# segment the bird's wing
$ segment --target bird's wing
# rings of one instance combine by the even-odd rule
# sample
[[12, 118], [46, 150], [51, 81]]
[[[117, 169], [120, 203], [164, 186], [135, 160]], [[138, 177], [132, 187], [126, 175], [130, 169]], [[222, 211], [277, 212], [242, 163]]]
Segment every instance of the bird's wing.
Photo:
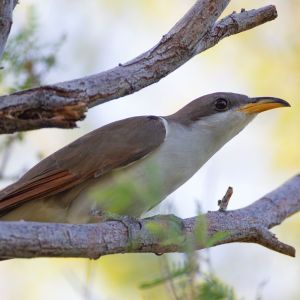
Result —
[[39, 163], [25, 174], [20, 180], [4, 189], [0, 194], [0, 215], [22, 204], [27, 201], [53, 195], [69, 189], [91, 178], [101, 176], [113, 170], [130, 164], [142, 158], [153, 151], [164, 141], [166, 134], [166, 129], [161, 118], [153, 116], [143, 116], [141, 117], [135, 117], [115, 122], [100, 128], [82, 137], [51, 155]]

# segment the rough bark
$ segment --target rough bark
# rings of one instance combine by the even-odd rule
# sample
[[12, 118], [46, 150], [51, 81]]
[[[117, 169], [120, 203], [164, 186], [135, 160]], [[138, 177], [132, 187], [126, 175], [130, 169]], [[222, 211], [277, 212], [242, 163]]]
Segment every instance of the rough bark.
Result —
[[216, 21], [231, 0], [199, 0], [169, 32], [163, 36], [159, 43], [151, 49], [132, 60], [107, 71], [90, 76], [65, 82], [35, 88], [0, 97], [0, 133], [11, 133], [19, 131], [50, 127], [71, 128], [76, 126], [76, 121], [83, 119], [88, 108], [135, 92], [158, 81], [179, 67], [194, 56], [217, 44], [223, 38], [252, 28], [274, 19], [277, 17], [276, 8], [272, 5], [249, 11], [243, 10], [239, 13], [234, 13], [218, 21]]
[[16, 0], [0, 0], [0, 58], [1, 60], [4, 51], [7, 40], [7, 39], [9, 35], [13, 20], [12, 19], [12, 14], [17, 2]]
[[149, 227], [149, 222], [156, 224], [160, 228], [170, 228], [166, 224], [172, 223], [172, 218], [156, 218], [151, 221], [146, 219], [138, 221], [129, 221], [125, 223], [118, 221], [113, 221], [96, 224], [79, 225], [18, 222], [0, 222], [0, 257], [9, 258], [56, 257], [75, 257], [98, 258], [104, 255], [119, 253], [148, 252], [156, 253], [179, 252], [186, 250], [187, 241], [195, 241], [194, 246], [196, 250], [216, 245], [237, 242], [257, 243], [270, 249], [291, 256], [295, 256], [295, 249], [279, 241], [269, 230], [271, 228], [282, 223], [288, 217], [300, 211], [300, 175], [293, 178], [274, 191], [266, 195], [252, 204], [244, 208], [236, 210], [223, 212], [218, 211], [210, 212], [204, 215], [207, 222], [207, 237], [208, 241], [218, 233], [224, 233], [222, 239], [217, 239], [213, 242], [203, 243], [203, 239], [197, 237], [199, 224], [196, 217], [182, 220], [180, 231], [173, 240], [168, 233], [164, 237], [156, 230], [152, 230], [153, 226]]
[[[181, 226], [176, 239], [165, 238], [149, 227], [153, 222], [160, 228], [167, 228], [172, 222], [172, 218], [159, 217], [154, 220], [127, 220], [127, 222], [114, 221], [97, 224], [80, 225], [19, 222], [0, 222], [0, 257], [4, 258], [55, 257], [81, 257], [96, 258], [107, 254], [134, 252], [146, 252], [161, 253], [185, 251], [188, 241], [193, 241], [196, 250], [215, 245], [236, 242], [247, 242], [256, 243], [278, 252], [295, 257], [295, 249], [279, 241], [269, 230], [300, 209], [300, 176], [296, 176], [279, 188], [247, 207], [238, 210], [209, 212], [201, 217], [207, 220], [207, 236], [206, 241], [197, 237], [199, 224], [198, 217], [180, 220]], [[4, 133], [49, 127], [71, 128], [76, 126], [76, 121], [83, 119], [88, 108], [135, 92], [163, 78], [197, 54], [215, 45], [225, 37], [253, 28], [277, 17], [276, 7], [268, 6], [259, 9], [234, 13], [218, 21], [217, 20], [231, 0], [199, 0], [171, 30], [153, 48], [130, 61], [105, 72], [82, 78], [23, 91], [0, 97], [0, 133]], [[18, 1], [0, 0], [0, 59], [3, 53], [12, 22], [12, 12]], [[226, 196], [221, 203], [220, 210], [226, 209]], [[221, 239], [214, 239], [216, 233], [224, 233]]]

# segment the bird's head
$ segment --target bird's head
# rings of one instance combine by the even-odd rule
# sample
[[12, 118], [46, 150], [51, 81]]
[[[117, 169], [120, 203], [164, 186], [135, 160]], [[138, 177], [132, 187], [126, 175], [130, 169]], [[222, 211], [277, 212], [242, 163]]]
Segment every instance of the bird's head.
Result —
[[168, 117], [171, 120], [177, 121], [183, 125], [190, 127], [198, 127], [205, 130], [211, 131], [211, 134], [215, 135], [221, 138], [224, 137], [224, 141], [230, 139], [243, 129], [254, 117], [261, 112], [280, 107], [287, 107], [291, 105], [284, 100], [273, 97], [256, 97], [252, 98], [245, 95], [232, 93], [219, 92], [200, 97], [191, 102], [174, 114]]

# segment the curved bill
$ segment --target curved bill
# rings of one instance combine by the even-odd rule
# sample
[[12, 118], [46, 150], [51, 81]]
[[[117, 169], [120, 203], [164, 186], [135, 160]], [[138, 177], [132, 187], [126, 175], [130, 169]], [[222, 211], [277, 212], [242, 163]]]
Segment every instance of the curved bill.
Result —
[[254, 113], [259, 113], [268, 110], [281, 107], [290, 107], [290, 104], [286, 101], [282, 99], [273, 97], [257, 97], [253, 98], [249, 98], [249, 102], [245, 104], [238, 108], [238, 111], [251, 114]]

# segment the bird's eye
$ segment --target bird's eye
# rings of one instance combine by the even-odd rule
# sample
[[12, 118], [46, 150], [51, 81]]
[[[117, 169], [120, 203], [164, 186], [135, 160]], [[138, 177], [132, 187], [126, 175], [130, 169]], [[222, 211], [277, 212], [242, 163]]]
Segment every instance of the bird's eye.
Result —
[[229, 107], [229, 101], [223, 98], [220, 98], [216, 100], [215, 103], [215, 109], [218, 111], [224, 111], [228, 109]]

